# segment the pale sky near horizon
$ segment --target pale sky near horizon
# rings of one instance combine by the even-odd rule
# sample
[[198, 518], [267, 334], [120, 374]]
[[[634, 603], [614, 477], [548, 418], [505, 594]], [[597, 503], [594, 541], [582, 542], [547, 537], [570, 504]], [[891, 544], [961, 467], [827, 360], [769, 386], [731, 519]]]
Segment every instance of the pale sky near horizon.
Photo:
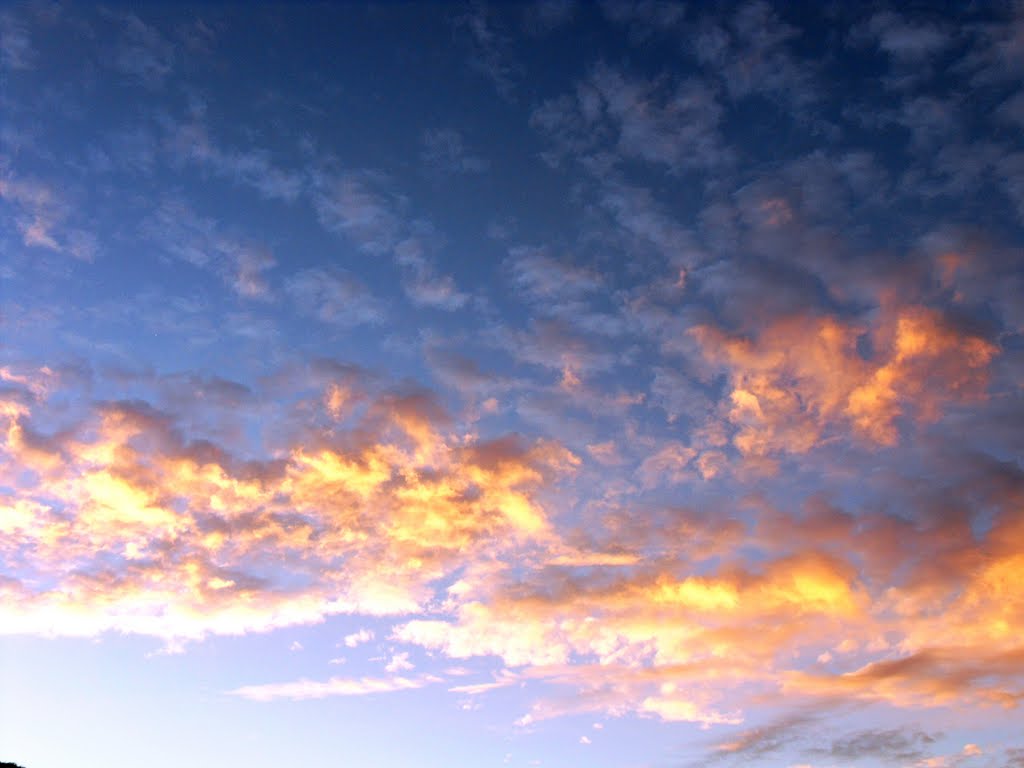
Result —
[[1024, 3], [571, 2], [540, 3], [294, 4], [5, 2], [0, 19], [0, 760], [35, 768], [547, 766], [832, 768], [1024, 768]]

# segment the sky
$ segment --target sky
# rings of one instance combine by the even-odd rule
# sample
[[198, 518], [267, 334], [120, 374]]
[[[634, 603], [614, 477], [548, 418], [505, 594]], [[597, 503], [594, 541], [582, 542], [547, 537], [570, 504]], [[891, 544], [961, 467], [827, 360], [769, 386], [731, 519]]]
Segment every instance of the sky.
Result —
[[0, 758], [30, 768], [224, 766], [719, 768], [1024, 768], [1024, 3], [1014, 3], [557, 2], [534, 4], [3, 3], [0, 15]]

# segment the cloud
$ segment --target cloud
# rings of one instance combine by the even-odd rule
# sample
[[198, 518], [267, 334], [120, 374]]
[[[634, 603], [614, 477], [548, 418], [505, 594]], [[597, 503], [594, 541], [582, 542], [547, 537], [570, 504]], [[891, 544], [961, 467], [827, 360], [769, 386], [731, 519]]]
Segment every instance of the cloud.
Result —
[[[829, 714], [830, 720], [826, 728], [820, 716], [799, 712], [789, 714], [761, 726], [740, 731], [715, 744], [702, 760], [694, 763], [703, 765], [726, 761], [736, 763], [767, 759], [787, 749], [790, 755], [801, 755], [817, 764], [820, 759], [829, 764], [847, 764], [875, 760], [887, 765], [939, 766], [948, 764], [946, 757], [932, 757], [931, 750], [941, 739], [942, 733], [928, 733], [913, 725], [886, 728], [860, 729], [849, 731], [828, 739], [825, 735], [843, 731], [845, 719], [841, 708], [833, 707]], [[975, 754], [973, 749], [966, 749], [958, 757]]]
[[326, 228], [345, 235], [363, 252], [369, 255], [391, 255], [402, 270], [402, 287], [414, 305], [450, 311], [463, 308], [470, 296], [459, 290], [451, 275], [439, 274], [429, 252], [438, 238], [432, 225], [427, 221], [409, 219], [400, 212], [406, 205], [405, 199], [388, 191], [388, 181], [383, 175], [368, 172], [360, 174], [344, 174], [325, 182], [314, 200], [321, 222]]
[[689, 478], [691, 473], [686, 471], [689, 464], [697, 456], [697, 451], [674, 441], [666, 445], [643, 461], [638, 470], [638, 474], [644, 486], [651, 487], [662, 483], [673, 484], [678, 484]]
[[547, 304], [553, 301], [578, 299], [588, 294], [599, 292], [603, 287], [603, 282], [598, 274], [588, 269], [582, 268], [552, 257], [544, 249], [521, 246], [511, 249], [506, 265], [518, 290], [531, 301]]
[[414, 669], [415, 665], [409, 661], [409, 652], [401, 652], [393, 655], [389, 662], [385, 666], [385, 671], [394, 674]]
[[15, 225], [24, 246], [30, 248], [39, 248], [59, 253], [65, 253], [83, 261], [93, 261], [97, 248], [96, 238], [90, 231], [67, 225], [67, 220], [72, 217], [72, 207], [52, 186], [35, 179], [23, 178], [0, 167], [0, 199], [6, 202], [12, 211]]
[[[690, 269], [706, 259], [706, 255], [689, 230], [668, 214], [647, 189], [616, 182], [606, 185], [602, 190], [601, 203], [612, 215], [616, 223], [627, 237], [631, 252], [651, 250], [664, 261], [679, 268]], [[681, 274], [685, 284], [685, 271], [676, 274], [678, 280]]]
[[[714, 759], [874, 760], [938, 766], [977, 756], [939, 751], [919, 726], [814, 731], [833, 715], [907, 717], [925, 708], [978, 709], [984, 718], [1011, 720], [1024, 693], [1021, 488], [1022, 277], [1012, 217], [1024, 210], [1024, 160], [1007, 138], [1019, 120], [1017, 8], [1000, 9], [998, 23], [938, 23], [925, 14], [869, 10], [852, 35], [831, 11], [798, 27], [786, 8], [754, 2], [709, 9], [642, 1], [590, 7], [468, 8], [457, 29], [480, 68], [508, 98], [520, 90], [514, 24], [539, 33], [575, 18], [638, 48], [606, 61], [582, 61], [565, 82], [530, 78], [534, 140], [508, 146], [510, 161], [546, 160], [522, 178], [546, 185], [542, 219], [515, 219], [475, 267], [459, 255], [474, 226], [472, 204], [446, 237], [429, 210], [445, 201], [418, 199], [417, 178], [434, 194], [462, 194], [480, 179], [403, 177], [418, 162], [452, 175], [492, 171], [468, 127], [415, 128], [382, 173], [329, 157], [280, 104], [258, 104], [273, 143], [223, 141], [248, 126], [216, 123], [230, 106], [181, 92], [192, 105], [185, 120], [159, 116], [69, 151], [64, 176], [15, 173], [15, 162], [46, 167], [47, 141], [15, 141], [0, 187], [12, 266], [0, 269], [24, 293], [3, 315], [16, 340], [0, 377], [0, 562], [0, 631], [51, 636], [146, 635], [170, 644], [322, 623], [344, 613], [376, 627], [343, 636], [345, 648], [376, 640], [382, 677], [249, 685], [236, 693], [256, 699], [318, 697], [418, 687], [426, 663], [472, 665], [445, 683], [457, 696], [522, 695], [521, 726], [576, 713], [682, 722], [715, 729]], [[240, 309], [156, 290], [99, 305], [55, 301], [63, 287], [17, 274], [19, 265], [100, 250], [78, 223], [139, 208], [120, 181], [166, 174], [185, 191], [227, 184], [285, 222], [320, 223], [313, 240], [336, 235], [337, 263], [279, 264], [280, 254], [174, 195], [110, 241], [121, 250], [134, 234], [187, 275], [224, 287]], [[16, 356], [44, 357], [55, 339], [91, 354], [127, 327], [176, 339], [214, 366], [222, 337], [259, 350], [258, 376], [242, 378], [251, 358], [229, 354], [221, 370], [99, 370], [77, 378], [59, 366], [19, 366]], [[437, 392], [330, 359], [306, 359], [280, 334], [278, 312], [319, 325], [331, 340], [351, 336], [370, 358], [436, 379]], [[170, 83], [184, 48], [141, 20], [109, 54], [130, 80], [157, 89]], [[6, 67], [43, 64], [21, 24], [0, 24]], [[862, 70], [840, 66], [850, 55], [884, 71], [894, 91], [861, 97]], [[42, 90], [21, 108], [27, 126], [61, 96]], [[105, 173], [87, 212], [71, 181]], [[846, 70], [829, 92], [818, 78], [830, 67]], [[987, 760], [1021, 761], [981, 742]], [[311, 167], [288, 165], [290, 140]], [[45, 312], [65, 323], [34, 328]], [[972, 116], [970, 95], [991, 109]]]
[[342, 269], [309, 268], [298, 272], [285, 281], [285, 290], [300, 313], [311, 315], [328, 324], [344, 328], [381, 323], [385, 316], [384, 304], [371, 295], [368, 289], [353, 276]]
[[981, 22], [971, 25], [971, 48], [957, 67], [971, 74], [971, 83], [975, 86], [1012, 81], [1024, 71], [1024, 46], [1021, 41], [1024, 30], [1024, 12], [1019, 3], [1011, 3], [999, 9], [997, 13]]
[[397, 676], [386, 678], [341, 678], [333, 677], [325, 681], [300, 680], [292, 682], [243, 686], [227, 693], [257, 702], [268, 702], [279, 699], [297, 700], [320, 699], [333, 696], [357, 696], [417, 689], [440, 682], [441, 678], [428, 675], [415, 678]]
[[894, 59], [915, 61], [930, 57], [948, 47], [953, 42], [950, 33], [937, 24], [924, 21], [913, 21], [891, 11], [878, 11], [864, 25], [850, 33], [855, 37], [870, 37], [879, 48]]
[[525, 10], [526, 20], [525, 25], [528, 31], [544, 34], [571, 24], [577, 16], [579, 9], [579, 0], [537, 0]]
[[114, 64], [117, 69], [151, 88], [160, 86], [173, 69], [175, 58], [174, 46], [154, 27], [147, 24], [135, 14], [129, 13], [112, 19], [119, 25], [122, 38], [120, 48], [116, 51]]
[[666, 33], [678, 29], [686, 15], [685, 7], [677, 3], [660, 0], [606, 0], [600, 4], [603, 13], [611, 22], [627, 25], [630, 31], [631, 40], [636, 43], [642, 42], [655, 33]]
[[404, 258], [401, 263], [409, 270], [403, 281], [403, 288], [414, 305], [448, 311], [455, 311], [465, 306], [470, 299], [469, 295], [459, 290], [453, 277], [449, 275], [437, 275], [428, 261], [418, 258]]
[[0, 67], [11, 70], [20, 70], [29, 69], [34, 66], [37, 54], [25, 24], [12, 13], [5, 13], [0, 16]]
[[[304, 174], [278, 165], [267, 150], [259, 148], [237, 149], [225, 146], [211, 135], [204, 117], [204, 108], [200, 108], [184, 122], [166, 121], [163, 148], [173, 162], [180, 165], [195, 164], [205, 171], [238, 184], [252, 188], [264, 198], [270, 200], [294, 201], [305, 191], [308, 181]], [[118, 158], [122, 163], [124, 159], [118, 152]]]
[[353, 648], [366, 643], [374, 639], [375, 635], [373, 631], [368, 629], [363, 628], [354, 633], [348, 634], [343, 638], [343, 642], [346, 647]]
[[[883, 312], [874, 328], [859, 327], [830, 317], [783, 320], [761, 333], [757, 340], [730, 337], [713, 328], [699, 325], [690, 331], [705, 354], [711, 361], [721, 361], [731, 370], [728, 421], [737, 429], [732, 442], [744, 455], [768, 455], [780, 452], [804, 453], [818, 443], [829, 424], [838, 419], [847, 421], [860, 436], [886, 446], [898, 442], [897, 418], [908, 414], [926, 422], [938, 419], [945, 404], [984, 397], [988, 366], [999, 351], [992, 342], [956, 325], [938, 313], [923, 307], [909, 306]], [[875, 353], [868, 360], [860, 353], [858, 343], [870, 332]]]
[[718, 169], [731, 162], [731, 156], [722, 143], [718, 130], [723, 111], [713, 88], [696, 78], [676, 83], [630, 76], [601, 63], [577, 87], [574, 93], [546, 101], [533, 112], [530, 121], [533, 127], [550, 138], [555, 148], [548, 157], [554, 163], [567, 156], [580, 160], [591, 171], [603, 177], [609, 164], [627, 158], [641, 159], [680, 175], [686, 171]]
[[274, 295], [265, 273], [276, 267], [276, 261], [267, 248], [228, 234], [218, 222], [197, 212], [181, 200], [165, 200], [141, 227], [144, 236], [156, 243], [169, 254], [195, 267], [211, 271], [216, 274], [240, 297], [253, 300], [269, 300]]
[[503, 28], [494, 10], [483, 3], [474, 3], [463, 13], [454, 18], [454, 27], [469, 49], [468, 63], [472, 69], [488, 78], [503, 99], [513, 101], [516, 82], [521, 73], [521, 67], [513, 53], [512, 40]]
[[460, 174], [470, 174], [481, 173], [489, 169], [489, 162], [484, 158], [467, 151], [461, 132], [452, 129], [439, 129], [425, 132], [423, 139], [422, 160], [430, 167], [443, 173]]
[[735, 6], [730, 18], [720, 23], [707, 18], [697, 29], [693, 43], [696, 57], [708, 73], [722, 78], [730, 95], [737, 100], [753, 95], [782, 96], [800, 111], [819, 98], [816, 74], [813, 63], [796, 57], [789, 48], [792, 42], [801, 36], [801, 31], [782, 20], [776, 10], [766, 2], [755, 0]]
[[346, 235], [365, 253], [376, 255], [388, 254], [399, 241], [401, 222], [394, 212], [394, 206], [401, 201], [388, 200], [378, 188], [383, 186], [384, 180], [379, 174], [365, 173], [361, 174], [346, 174], [324, 182], [314, 198], [314, 203], [321, 222], [327, 229]]
[[873, 662], [853, 671], [837, 676], [824, 676], [808, 674], [793, 674], [786, 680], [786, 689], [795, 692], [803, 691], [816, 694], [846, 696], [866, 700], [880, 700], [907, 707], [940, 706], [959, 701], [1015, 708], [1024, 694], [1019, 686], [1024, 678], [1024, 655], [1018, 650], [989, 652], [984, 659], [973, 659], [974, 653], [953, 647], [925, 649], [912, 654], [890, 660]]
[[[393, 614], [415, 610], [431, 598], [433, 583], [499, 534], [516, 547], [551, 536], [545, 512], [530, 491], [570, 467], [565, 451], [547, 443], [459, 443], [440, 431], [446, 419], [426, 392], [377, 392], [355, 416], [351, 428], [329, 439], [280, 446], [277, 459], [242, 460], [207, 440], [186, 438], [184, 420], [137, 399], [100, 403], [83, 413], [76, 426], [50, 436], [32, 427], [32, 418], [45, 416], [47, 401], [8, 396], [4, 409], [4, 495], [6, 536], [0, 552], [6, 558], [19, 551], [20, 580], [4, 584], [6, 632], [89, 636], [112, 630], [158, 636], [173, 642], [215, 634], [239, 634], [319, 621], [332, 613]], [[303, 432], [302, 425], [284, 425], [283, 437]]]
[[504, 377], [483, 367], [476, 359], [449, 348], [439, 343], [430, 343], [425, 354], [435, 376], [448, 386], [462, 393], [480, 393], [508, 388], [509, 382]]
[[727, 739], [716, 744], [710, 758], [712, 760], [728, 759], [747, 760], [757, 760], [776, 753], [792, 743], [805, 737], [807, 733], [817, 722], [815, 718], [804, 714], [786, 716], [762, 726], [747, 729], [731, 736]]
[[[856, 701], [914, 706], [975, 702], [1016, 707], [1024, 681], [1017, 631], [1024, 621], [1020, 592], [1020, 469], [959, 457], [935, 495], [907, 495], [904, 478], [880, 489], [913, 520], [862, 510], [855, 516], [813, 498], [797, 513], [751, 498], [704, 511], [658, 506], [634, 487], [625, 512], [604, 500], [603, 513], [576, 530], [553, 526], [553, 484], [581, 471], [579, 460], [557, 444], [511, 436], [489, 441], [464, 434], [427, 390], [391, 388], [337, 362], [319, 361], [257, 391], [226, 380], [183, 374], [157, 384], [167, 396], [162, 409], [140, 399], [78, 404], [59, 430], [49, 429], [51, 403], [65, 402], [74, 380], [40, 370], [5, 369], [0, 557], [19, 562], [19, 579], [3, 582], [5, 632], [91, 636], [111, 630], [156, 636], [174, 644], [215, 634], [240, 634], [315, 623], [337, 613], [396, 616], [388, 665], [400, 674], [418, 647], [451, 659], [490, 658], [510, 671], [488, 682], [455, 686], [458, 693], [482, 695], [513, 680], [541, 687], [522, 724], [573, 713], [632, 714], [715, 727], [739, 723], [760, 698], [782, 695], [794, 703]], [[244, 458], [196, 433], [197, 426], [240, 403], [257, 404], [272, 448], [269, 456]], [[246, 687], [249, 698], [318, 697], [409, 687], [385, 678]], [[655, 480], [696, 463], [684, 444], [650, 452]], [[977, 533], [933, 498], [955, 507], [962, 495], [993, 511], [985, 529]], [[273, 406], [295, 383], [302, 384], [303, 407], [293, 410]], [[769, 749], [775, 737], [767, 732], [724, 742]], [[342, 639], [349, 648], [373, 637], [362, 630]], [[921, 343], [943, 345], [942, 334], [931, 330]], [[868, 748], [861, 738], [837, 749]]]
[[902, 729], [878, 729], [860, 731], [833, 741], [828, 749], [810, 749], [806, 754], [844, 761], [855, 761], [867, 759], [873, 759], [904, 764], [910, 762], [923, 760], [928, 753], [924, 750], [937, 741], [938, 736], [918, 730], [914, 731]]

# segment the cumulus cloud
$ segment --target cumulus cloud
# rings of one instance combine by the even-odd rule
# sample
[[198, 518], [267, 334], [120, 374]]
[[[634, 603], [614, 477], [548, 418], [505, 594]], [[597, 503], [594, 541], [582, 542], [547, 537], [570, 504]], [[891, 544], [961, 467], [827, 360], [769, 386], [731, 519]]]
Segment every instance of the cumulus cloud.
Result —
[[366, 643], [374, 639], [375, 635], [373, 631], [368, 629], [363, 628], [354, 633], [348, 634], [343, 638], [343, 642], [346, 647], [353, 648]]
[[[508, 103], [530, 88], [529, 103], [498, 162], [481, 139], [497, 112], [435, 116], [435, 131], [388, 121], [405, 139], [380, 153], [373, 114], [349, 145], [331, 147], [318, 112], [282, 86], [255, 105], [266, 124], [230, 123], [233, 99], [204, 102], [180, 39], [197, 52], [214, 36], [195, 21], [176, 37], [143, 16], [105, 16], [120, 25], [104, 59], [140, 99], [167, 98], [157, 114], [103, 131], [56, 162], [38, 115], [71, 136], [89, 111], [54, 86], [13, 102], [0, 169], [2, 279], [16, 287], [3, 312], [7, 356], [0, 378], [0, 633], [92, 637], [114, 632], [154, 637], [174, 648], [215, 635], [242, 635], [320, 623], [342, 649], [374, 648], [379, 675], [255, 682], [231, 693], [256, 702], [395, 692], [437, 685], [481, 705], [490, 697], [520, 696], [519, 728], [561, 716], [638, 717], [713, 729], [707, 761], [893, 762], [923, 767], [1024, 758], [989, 742], [940, 744], [928, 712], [945, 707], [1012, 719], [1024, 693], [1021, 433], [1024, 313], [1018, 226], [1024, 213], [1024, 157], [1011, 141], [1022, 120], [1019, 7], [966, 12], [971, 23], [954, 24], [924, 12], [825, 9], [808, 24], [781, 5], [750, 1], [711, 8], [645, 1], [460, 9], [455, 38]], [[47, 274], [62, 253], [86, 260], [105, 247], [134, 254], [124, 285], [152, 256], [199, 280], [99, 302], [77, 301], [96, 272]], [[571, 23], [622, 36], [621, 56], [585, 57], [561, 74], [524, 78]], [[41, 77], [43, 36], [17, 10], [0, 14], [0, 59], [11, 80]], [[117, 344], [125, 365], [116, 371], [59, 365], [64, 344], [87, 356]], [[123, 330], [160, 333], [203, 355], [168, 372], [179, 351], [115, 340]], [[388, 372], [317, 356], [340, 339]], [[885, 93], [871, 87], [845, 56], [884, 71]], [[823, 723], [878, 714], [887, 720], [821, 732]], [[538, 50], [525, 56], [509, 42], [525, 26]], [[465, 249], [490, 221], [503, 221], [469, 258]], [[436, 390], [396, 379], [432, 375]], [[264, 214], [282, 229], [267, 246]], [[190, 102], [186, 119], [173, 118], [178, 97]], [[97, 104], [113, 94], [96, 82]]]
[[[691, 331], [706, 356], [732, 370], [727, 419], [737, 430], [733, 442], [742, 453], [760, 455], [783, 451], [804, 453], [816, 444], [832, 419], [844, 419], [861, 435], [880, 444], [894, 444], [898, 438], [897, 418], [906, 414], [927, 421], [937, 418], [945, 404], [984, 396], [988, 367], [999, 349], [990, 341], [956, 325], [932, 310], [911, 306], [883, 313], [873, 329], [827, 317], [784, 320], [761, 333], [757, 341], [725, 335], [712, 327], [696, 326]], [[866, 333], [873, 338], [874, 354], [867, 360], [857, 346]]]
[[529, 491], [568, 466], [569, 455], [557, 446], [517, 442], [461, 443], [445, 436], [443, 415], [425, 392], [379, 393], [363, 410], [362, 425], [345, 437], [282, 448], [279, 459], [242, 461], [220, 446], [186, 437], [176, 416], [136, 399], [98, 403], [72, 427], [48, 436], [31, 425], [45, 407], [45, 399], [7, 396], [5, 403], [4, 477], [11, 490], [4, 493], [4, 558], [31, 551], [17, 578], [1, 587], [11, 599], [3, 624], [7, 632], [90, 635], [112, 630], [154, 635], [173, 641], [215, 633], [236, 634], [319, 620], [333, 613], [393, 614], [412, 611], [430, 598], [430, 585], [503, 528], [510, 543], [542, 540], [551, 534], [545, 512]]

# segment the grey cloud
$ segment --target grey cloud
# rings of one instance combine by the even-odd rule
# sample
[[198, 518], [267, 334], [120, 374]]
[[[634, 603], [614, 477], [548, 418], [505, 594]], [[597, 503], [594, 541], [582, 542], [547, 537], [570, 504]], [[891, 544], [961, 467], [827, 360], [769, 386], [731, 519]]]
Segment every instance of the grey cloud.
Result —
[[1016, 208], [1019, 222], [1024, 223], [1024, 152], [1017, 152], [1002, 159], [1001, 163], [997, 166], [996, 173], [1000, 177], [1006, 193]]
[[910, 131], [912, 144], [917, 148], [926, 152], [933, 150], [935, 146], [946, 142], [960, 133], [960, 105], [955, 97], [942, 98], [926, 95], [921, 95], [903, 103], [896, 120]]
[[267, 250], [242, 247], [234, 244], [229, 250], [230, 255], [234, 262], [233, 267], [233, 272], [230, 278], [231, 286], [236, 293], [244, 297], [264, 299], [270, 297], [270, 285], [263, 274], [277, 263]]
[[579, 0], [535, 0], [537, 1], [526, 10], [526, 26], [528, 30], [543, 33], [562, 27], [572, 22], [579, 8]]
[[722, 110], [713, 92], [704, 83], [691, 79], [664, 93], [657, 83], [629, 79], [608, 67], [599, 67], [591, 80], [591, 85], [601, 97], [605, 111], [618, 130], [618, 146], [624, 154], [664, 165], [673, 172], [694, 168], [713, 168], [727, 161], [730, 155], [722, 144], [717, 128], [722, 116]]
[[174, 66], [175, 54], [174, 46], [155, 28], [142, 21], [137, 15], [130, 13], [113, 19], [121, 26], [122, 41], [120, 49], [116, 53], [114, 65], [119, 71], [136, 79], [148, 87], [154, 88], [161, 85]]
[[66, 198], [66, 192], [58, 194], [55, 187], [33, 178], [24, 178], [9, 172], [0, 164], [0, 201], [6, 202], [13, 216], [15, 229], [20, 233], [22, 242], [26, 247], [36, 247], [73, 256], [84, 261], [92, 261], [99, 247], [95, 237], [90, 231], [69, 224], [68, 219], [75, 220], [75, 209]]
[[459, 290], [454, 279], [448, 275], [438, 275], [425, 268], [420, 268], [411, 272], [403, 281], [403, 288], [413, 303], [421, 306], [448, 311], [454, 311], [464, 307], [470, 298], [467, 294]]
[[426, 357], [435, 375], [445, 382], [455, 387], [461, 392], [483, 392], [507, 385], [506, 379], [491, 371], [484, 369], [477, 360], [436, 344], [427, 347]]
[[369, 293], [368, 289], [347, 272], [337, 269], [310, 268], [301, 271], [286, 280], [285, 290], [300, 312], [315, 316], [323, 322], [345, 328], [366, 324], [381, 323], [385, 315], [383, 305]]
[[732, 162], [732, 155], [723, 143], [718, 128], [723, 112], [713, 89], [697, 78], [673, 84], [666, 78], [650, 80], [626, 75], [602, 63], [576, 89], [575, 93], [546, 101], [531, 115], [531, 124], [554, 141], [554, 153], [549, 156], [555, 163], [563, 156], [573, 156], [592, 170], [605, 170], [609, 164], [601, 155], [609, 151], [621, 157], [641, 159], [664, 167], [672, 173], [719, 168]]
[[416, 305], [449, 311], [454, 311], [464, 306], [470, 298], [467, 294], [459, 290], [455, 281], [450, 275], [438, 274], [434, 265], [424, 254], [424, 245], [420, 237], [412, 236], [399, 243], [395, 249], [397, 261], [404, 271], [402, 284], [406, 294]]
[[314, 204], [321, 222], [327, 229], [346, 235], [363, 251], [372, 255], [382, 255], [390, 252], [399, 241], [402, 223], [393, 210], [400, 201], [388, 199], [385, 192], [378, 188], [385, 186], [382, 175], [371, 173], [343, 174], [326, 182], [314, 195]]
[[890, 58], [890, 70], [884, 81], [888, 86], [899, 89], [909, 89], [917, 86], [931, 74], [933, 61], [956, 42], [952, 31], [944, 26], [926, 19], [913, 19], [887, 10], [875, 13], [871, 18], [851, 29], [849, 39], [851, 44], [875, 47]]
[[590, 338], [572, 321], [561, 317], [534, 319], [525, 330], [499, 329], [494, 340], [499, 346], [507, 350], [519, 361], [542, 367], [554, 372], [562, 372], [567, 366], [581, 373], [590, 373], [610, 370], [629, 350], [610, 350], [607, 344], [597, 342]]
[[834, 741], [828, 749], [817, 748], [807, 750], [807, 754], [845, 761], [854, 761], [868, 759], [904, 762], [919, 761], [928, 756], [926, 748], [935, 743], [939, 735], [927, 733], [923, 731], [896, 728], [886, 729], [863, 730]]
[[0, 66], [11, 70], [28, 69], [34, 66], [37, 54], [34, 48], [26, 26], [11, 12], [0, 15]]
[[1004, 758], [1005, 762], [1003, 763], [1002, 768], [1024, 768], [1024, 748], [1010, 748], [1005, 751]]
[[451, 129], [441, 129], [425, 132], [423, 139], [424, 148], [422, 154], [423, 161], [433, 169], [446, 173], [465, 174], [480, 173], [489, 169], [489, 163], [485, 158], [473, 154], [466, 149], [461, 132]]
[[313, 200], [322, 224], [328, 229], [347, 236], [362, 252], [372, 256], [391, 255], [402, 270], [402, 285], [406, 294], [415, 305], [451, 311], [461, 308], [469, 301], [469, 296], [460, 290], [452, 276], [440, 274], [429, 254], [442, 240], [429, 221], [409, 219], [401, 214], [408, 201], [389, 190], [388, 180], [384, 175], [372, 172], [344, 174], [321, 183]]
[[198, 213], [180, 200], [166, 200], [140, 227], [143, 236], [159, 245], [165, 252], [194, 266], [215, 273], [240, 296], [251, 299], [269, 299], [272, 293], [265, 274], [277, 264], [268, 249], [257, 244], [244, 241], [225, 233], [219, 223]]
[[996, 111], [996, 116], [1001, 120], [1007, 123], [1016, 125], [1024, 129], [1024, 89], [1021, 89], [1007, 99], [1000, 105]]
[[705, 763], [716, 762], [723, 760], [732, 760], [743, 761], [760, 759], [773, 754], [787, 746], [806, 737], [810, 729], [818, 724], [817, 719], [808, 715], [794, 713], [764, 725], [744, 730], [718, 743]]
[[675, 423], [682, 418], [686, 419], [695, 414], [704, 414], [713, 412], [713, 402], [703, 387], [692, 378], [673, 368], [662, 367], [656, 369], [650, 387], [652, 403], [664, 409], [669, 423]]
[[642, 42], [652, 35], [659, 32], [663, 33], [676, 30], [686, 16], [686, 8], [683, 4], [666, 0], [604, 0], [601, 4], [602, 11], [610, 21], [628, 26], [632, 41], [636, 43]]
[[469, 63], [472, 68], [490, 79], [499, 95], [507, 100], [512, 100], [517, 77], [521, 68], [512, 55], [512, 41], [502, 28], [486, 4], [481, 2], [474, 4], [472, 8], [455, 19], [455, 28], [462, 33], [470, 48]]
[[788, 44], [799, 35], [799, 31], [781, 20], [775, 10], [766, 2], [756, 0], [738, 7], [726, 24], [705, 23], [698, 31], [694, 41], [695, 53], [710, 75], [718, 74], [723, 78], [730, 94], [736, 99], [755, 94], [772, 94], [783, 95], [795, 106], [804, 107], [818, 98], [815, 74], [806, 62], [799, 61], [788, 49]]
[[516, 287], [517, 293], [530, 304], [537, 315], [557, 319], [578, 333], [618, 336], [625, 332], [627, 326], [620, 314], [617, 296], [606, 293], [607, 279], [598, 271], [571, 263], [566, 259], [556, 259], [544, 248], [521, 246], [511, 249], [505, 265]]
[[879, 47], [894, 58], [916, 60], [930, 56], [948, 47], [953, 42], [949, 31], [938, 25], [925, 22], [913, 23], [892, 12], [884, 11], [874, 15], [868, 22], [868, 28], [875, 37]]
[[505, 263], [517, 287], [521, 291], [531, 300], [545, 302], [551, 300], [580, 298], [585, 295], [601, 290], [604, 284], [599, 275], [588, 269], [576, 266], [550, 256], [545, 249], [525, 246], [518, 246], [510, 250], [510, 255]]
[[195, 401], [207, 403], [219, 408], [230, 408], [252, 403], [255, 398], [253, 390], [245, 384], [217, 376], [207, 376], [189, 373], [164, 376], [158, 382], [165, 399], [179, 409], [190, 404], [195, 405]]
[[168, 125], [164, 146], [176, 162], [192, 162], [216, 175], [255, 189], [265, 199], [292, 201], [302, 192], [306, 182], [303, 174], [283, 168], [275, 164], [266, 150], [255, 148], [239, 150], [223, 146], [211, 137], [205, 124], [199, 116], [186, 123]]
[[91, 169], [100, 173], [107, 173], [118, 170], [147, 175], [153, 171], [156, 165], [159, 147], [156, 137], [147, 129], [141, 126], [119, 129], [108, 134], [104, 141], [90, 146], [88, 150], [88, 163]]
[[1015, 81], [1024, 73], [1024, 4], [1018, 1], [994, 6], [996, 19], [971, 25], [968, 30], [973, 39], [971, 49], [956, 68], [971, 73], [972, 84], [976, 86]]
[[631, 241], [631, 252], [638, 245], [641, 250], [649, 250], [668, 263], [689, 269], [705, 260], [706, 254], [693, 237], [691, 232], [670, 216], [662, 205], [647, 188], [619, 183], [609, 183], [601, 189], [601, 203], [611, 214], [624, 235]]

